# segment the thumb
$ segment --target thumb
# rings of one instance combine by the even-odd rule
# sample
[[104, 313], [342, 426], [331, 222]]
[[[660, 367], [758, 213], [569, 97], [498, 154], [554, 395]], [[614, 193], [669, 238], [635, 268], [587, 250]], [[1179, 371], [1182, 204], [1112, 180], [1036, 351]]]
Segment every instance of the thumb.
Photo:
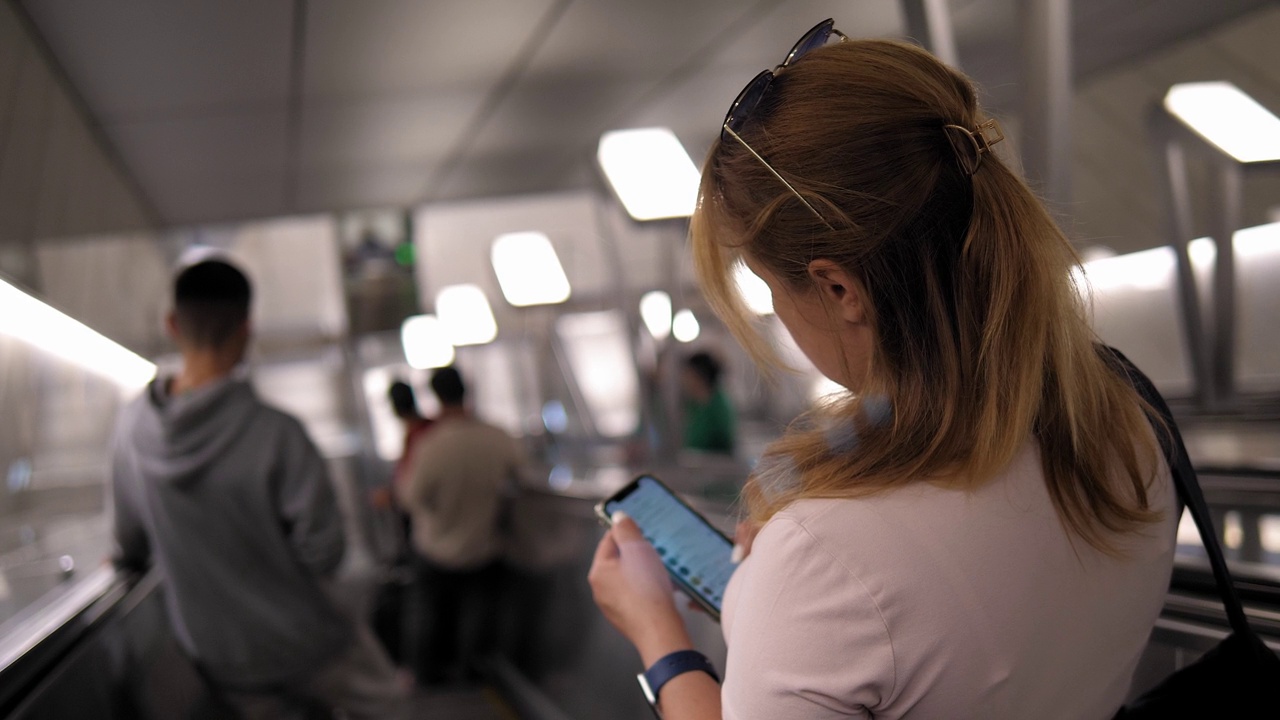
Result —
[[644, 541], [645, 539], [640, 529], [633, 519], [623, 511], [617, 511], [611, 516], [612, 526], [612, 531], [615, 541], [620, 544], [627, 542], [638, 541]]

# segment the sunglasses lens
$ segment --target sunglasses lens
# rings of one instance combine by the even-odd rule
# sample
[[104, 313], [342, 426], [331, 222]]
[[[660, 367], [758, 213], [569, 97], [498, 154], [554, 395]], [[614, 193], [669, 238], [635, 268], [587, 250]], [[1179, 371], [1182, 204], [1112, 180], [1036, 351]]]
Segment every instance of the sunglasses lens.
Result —
[[828, 19], [819, 24], [806, 33], [796, 44], [786, 58], [783, 65], [788, 66], [815, 49], [824, 46], [828, 41], [834, 28], [834, 19]]
[[755, 110], [772, 81], [773, 75], [772, 71], [766, 70], [757, 75], [741, 92], [730, 108], [722, 127], [722, 140], [725, 135], [723, 128], [727, 128], [736, 133], [740, 131], [745, 122]]

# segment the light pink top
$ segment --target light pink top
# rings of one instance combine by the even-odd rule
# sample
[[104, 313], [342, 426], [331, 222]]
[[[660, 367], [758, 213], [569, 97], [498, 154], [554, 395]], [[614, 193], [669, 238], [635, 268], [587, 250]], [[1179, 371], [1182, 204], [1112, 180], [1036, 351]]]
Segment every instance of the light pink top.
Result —
[[722, 616], [728, 654], [722, 698], [725, 720], [752, 718], [776, 720], [860, 717], [893, 718], [1110, 718], [1126, 698], [1135, 668], [1162, 606], [1171, 573], [1177, 519], [1175, 494], [1163, 463], [1153, 502], [1165, 518], [1139, 535], [1123, 538], [1126, 559], [1114, 560], [1067, 536], [1047, 495], [1036, 447], [1030, 443], [1003, 474], [973, 493], [947, 490], [925, 483], [859, 500], [814, 499], [797, 502], [770, 519], [728, 587]]

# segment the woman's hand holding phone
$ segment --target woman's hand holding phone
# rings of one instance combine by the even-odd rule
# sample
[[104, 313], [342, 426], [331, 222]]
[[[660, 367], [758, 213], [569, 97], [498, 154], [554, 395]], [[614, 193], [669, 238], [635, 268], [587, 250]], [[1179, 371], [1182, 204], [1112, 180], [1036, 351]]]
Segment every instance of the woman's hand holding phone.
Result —
[[672, 651], [693, 648], [684, 623], [676, 607], [673, 596], [674, 588], [663, 562], [632, 519], [619, 511], [612, 519], [612, 527], [599, 542], [588, 578], [595, 601], [605, 616], [638, 650], [646, 667]]

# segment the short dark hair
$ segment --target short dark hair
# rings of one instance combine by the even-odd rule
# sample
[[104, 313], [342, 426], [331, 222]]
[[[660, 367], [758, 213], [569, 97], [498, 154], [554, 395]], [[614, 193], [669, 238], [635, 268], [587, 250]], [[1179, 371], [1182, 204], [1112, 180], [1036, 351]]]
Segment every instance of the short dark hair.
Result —
[[450, 366], [437, 369], [433, 374], [430, 383], [433, 391], [437, 396], [442, 404], [453, 406], [461, 405], [466, 392], [466, 389], [461, 376], [456, 368]]
[[393, 408], [397, 416], [403, 418], [411, 418], [418, 416], [418, 409], [414, 390], [411, 385], [401, 380], [396, 380], [389, 386], [388, 393]]
[[686, 365], [706, 383], [708, 387], [715, 388], [722, 373], [722, 364], [707, 352], [698, 352], [687, 358]]
[[174, 280], [173, 309], [178, 332], [183, 340], [199, 348], [218, 348], [224, 346], [248, 320], [252, 289], [245, 274], [229, 263], [221, 260], [204, 260], [182, 270]]

